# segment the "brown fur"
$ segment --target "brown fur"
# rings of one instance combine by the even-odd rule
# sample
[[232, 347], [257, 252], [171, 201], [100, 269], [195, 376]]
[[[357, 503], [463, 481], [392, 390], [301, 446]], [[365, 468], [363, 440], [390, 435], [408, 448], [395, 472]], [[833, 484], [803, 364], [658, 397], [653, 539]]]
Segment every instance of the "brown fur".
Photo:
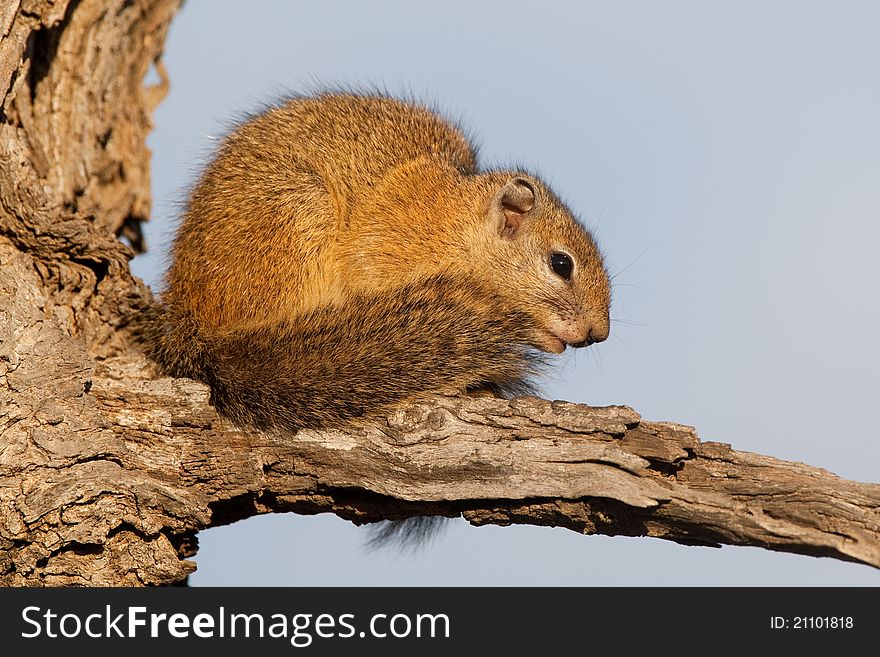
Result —
[[[478, 173], [473, 148], [457, 129], [424, 108], [381, 97], [331, 94], [292, 100], [241, 125], [226, 140], [194, 190], [176, 240], [161, 311], [153, 323], [149, 353], [171, 374], [206, 380], [219, 409], [240, 423], [288, 428], [333, 426], [430, 390], [484, 387], [516, 391], [534, 373], [535, 350], [560, 351], [564, 345], [606, 339], [608, 331], [609, 285], [600, 254], [591, 237], [549, 189], [535, 177], [512, 171]], [[570, 282], [550, 271], [548, 257], [562, 250], [576, 262]]]

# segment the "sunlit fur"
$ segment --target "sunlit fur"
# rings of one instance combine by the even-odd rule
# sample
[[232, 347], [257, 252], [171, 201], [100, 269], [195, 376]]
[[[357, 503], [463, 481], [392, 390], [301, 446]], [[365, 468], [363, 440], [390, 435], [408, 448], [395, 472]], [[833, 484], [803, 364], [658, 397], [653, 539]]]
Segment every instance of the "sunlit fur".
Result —
[[[608, 336], [609, 285], [602, 258], [592, 238], [543, 182], [519, 171], [479, 172], [473, 149], [458, 129], [423, 107], [377, 96], [332, 94], [291, 100], [242, 124], [228, 136], [192, 193], [176, 239], [166, 289], [151, 328], [150, 354], [171, 374], [202, 379], [211, 386], [216, 406], [238, 423], [291, 429], [335, 426], [430, 390], [486, 388], [507, 391], [521, 390], [535, 370], [536, 350], [559, 351], [567, 344], [601, 340]], [[498, 194], [514, 177], [526, 180], [536, 199], [513, 235], [503, 235]], [[571, 281], [562, 280], [549, 268], [549, 254], [556, 251], [568, 252], [575, 264]]]

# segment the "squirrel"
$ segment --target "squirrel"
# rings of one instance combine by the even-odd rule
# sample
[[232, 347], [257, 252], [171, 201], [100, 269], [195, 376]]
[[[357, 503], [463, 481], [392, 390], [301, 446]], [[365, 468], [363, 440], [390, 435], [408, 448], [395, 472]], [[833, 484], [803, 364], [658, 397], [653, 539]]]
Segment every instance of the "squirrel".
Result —
[[475, 149], [459, 128], [423, 106], [378, 95], [328, 93], [291, 99], [243, 122], [229, 134], [193, 189], [174, 243], [166, 284], [149, 331], [147, 353], [171, 376], [196, 378], [210, 385], [214, 407], [237, 424], [265, 429], [331, 428], [384, 411], [419, 394], [440, 390], [489, 390], [501, 395], [527, 391], [546, 354], [605, 340], [609, 333], [610, 283], [596, 241], [542, 180], [528, 172], [478, 169]]

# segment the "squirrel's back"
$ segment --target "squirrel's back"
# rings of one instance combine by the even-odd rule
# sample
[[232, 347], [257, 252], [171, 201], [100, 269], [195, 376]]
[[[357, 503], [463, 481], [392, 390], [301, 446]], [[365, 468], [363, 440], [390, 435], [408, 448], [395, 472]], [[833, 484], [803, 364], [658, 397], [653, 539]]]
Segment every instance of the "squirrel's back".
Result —
[[243, 123], [227, 137], [192, 193], [175, 245], [165, 298], [168, 304], [187, 306], [205, 326], [226, 327], [316, 307], [327, 301], [325, 292], [340, 285], [327, 252], [347, 231], [352, 215], [390, 170], [423, 158], [438, 160], [466, 174], [474, 171], [476, 155], [460, 131], [425, 108], [382, 97], [327, 93], [317, 97], [299, 97]]
[[608, 335], [609, 286], [600, 255], [592, 239], [555, 195], [536, 177], [513, 171], [478, 172], [474, 150], [459, 130], [426, 108], [383, 97], [330, 94], [293, 99], [244, 123], [228, 136], [194, 189], [176, 239], [160, 316], [153, 323], [150, 353], [171, 374], [201, 379], [211, 385], [216, 406], [235, 420], [260, 426], [330, 426], [429, 390], [483, 387], [516, 390], [534, 370], [535, 350], [556, 351], [601, 340]]

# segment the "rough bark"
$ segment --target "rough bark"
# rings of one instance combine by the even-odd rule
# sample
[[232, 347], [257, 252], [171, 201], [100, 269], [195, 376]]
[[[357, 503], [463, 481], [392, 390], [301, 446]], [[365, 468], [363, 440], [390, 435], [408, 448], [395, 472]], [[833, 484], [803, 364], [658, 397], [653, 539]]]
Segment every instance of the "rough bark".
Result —
[[880, 486], [843, 480], [815, 467], [732, 450], [728, 445], [700, 441], [691, 427], [643, 421], [627, 407], [594, 408], [533, 398], [506, 400], [434, 396], [342, 432], [304, 432], [291, 436], [239, 431], [217, 416], [201, 383], [159, 377], [128, 340], [128, 323], [150, 302], [150, 291], [129, 273], [128, 260], [141, 245], [139, 224], [149, 216], [149, 153], [144, 144], [152, 111], [165, 89], [142, 87], [148, 67], [159, 60], [163, 39], [179, 0], [9, 2], [0, 11], [0, 583], [15, 585], [130, 585], [175, 583], [194, 569], [195, 535], [198, 530], [267, 511], [333, 512], [358, 523], [420, 514], [463, 515], [473, 523], [561, 525], [580, 532], [660, 537], [687, 544], [750, 545], [880, 565]]

